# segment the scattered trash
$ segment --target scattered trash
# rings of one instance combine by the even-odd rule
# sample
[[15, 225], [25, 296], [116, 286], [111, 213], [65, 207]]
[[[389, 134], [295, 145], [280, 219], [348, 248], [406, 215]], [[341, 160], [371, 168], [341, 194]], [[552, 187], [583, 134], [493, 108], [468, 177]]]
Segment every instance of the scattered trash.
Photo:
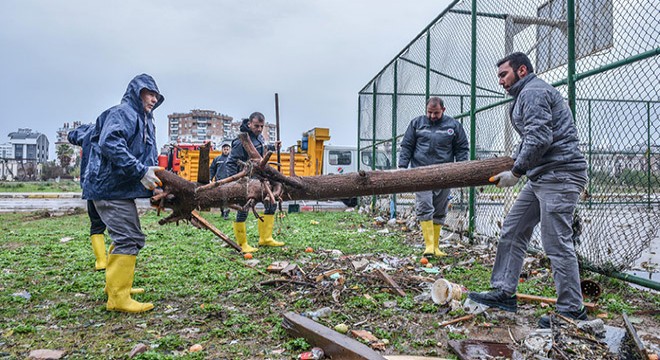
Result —
[[60, 243], [65, 243], [70, 241], [73, 240], [73, 237], [64, 237], [60, 239]]
[[20, 297], [26, 299], [26, 300], [30, 300], [31, 299], [31, 295], [28, 291], [24, 290], [23, 291], [17, 292], [12, 294], [12, 296]]
[[129, 358], [133, 358], [139, 354], [146, 352], [149, 348], [144, 344], [140, 343], [137, 343], [132, 349], [129, 354]]
[[302, 313], [303, 316], [316, 320], [320, 318], [326, 317], [332, 313], [332, 309], [328, 307], [324, 307], [314, 311], [310, 311]]
[[270, 272], [278, 273], [280, 272], [289, 265], [289, 262], [285, 261], [277, 261], [279, 262], [274, 262], [270, 264], [267, 268], [267, 271]]
[[366, 259], [358, 259], [360, 260], [352, 261], [351, 262], [355, 270], [359, 272], [363, 270], [369, 265], [369, 261]]
[[452, 300], [460, 300], [462, 296], [462, 286], [451, 282], [445, 279], [439, 279], [435, 282], [434, 282], [431, 288], [431, 295], [432, 299], [435, 304], [444, 305], [448, 303]]
[[323, 349], [322, 349], [318, 347], [315, 347], [311, 349], [311, 351], [301, 353], [298, 357], [298, 359], [303, 360], [316, 360], [323, 359], [324, 355]]
[[523, 341], [523, 345], [526, 351], [532, 354], [529, 355], [537, 356], [546, 357], [551, 349], [553, 344], [552, 329], [537, 329], [529, 334]]
[[247, 260], [245, 263], [246, 266], [254, 268], [255, 267], [259, 264], [260, 261], [256, 259], [249, 259], [251, 260]]
[[431, 274], [436, 274], [440, 273], [440, 269], [437, 267], [433, 267], [429, 268], [420, 268], [425, 272]]
[[489, 307], [483, 304], [482, 304], [475, 302], [469, 298], [467, 298], [464, 303], [463, 306], [464, 311], [471, 314], [477, 315], [485, 312]]
[[517, 359], [522, 358], [520, 354], [511, 347], [513, 346], [509, 344], [487, 341], [467, 340], [456, 341], [452, 340], [448, 342], [449, 347], [458, 355], [459, 359], [500, 359], [498, 358]]
[[201, 344], [194, 344], [189, 348], [189, 352], [193, 353], [194, 352], [199, 352], [203, 350], [203, 348]]
[[604, 327], [604, 323], [602, 319], [596, 319], [592, 320], [586, 321], [581, 321], [577, 323], [578, 328], [583, 331], [587, 333], [592, 334], [600, 338], [604, 337], [606, 332]]

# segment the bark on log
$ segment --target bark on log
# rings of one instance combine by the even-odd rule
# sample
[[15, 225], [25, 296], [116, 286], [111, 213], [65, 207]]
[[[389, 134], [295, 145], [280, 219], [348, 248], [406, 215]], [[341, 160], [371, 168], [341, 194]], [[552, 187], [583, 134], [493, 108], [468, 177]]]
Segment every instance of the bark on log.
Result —
[[360, 171], [356, 173], [303, 177], [285, 177], [270, 166], [258, 170], [258, 164], [252, 164], [251, 174], [257, 178], [244, 177], [236, 181], [216, 186], [212, 184], [204, 186], [185, 180], [173, 173], [159, 170], [156, 174], [163, 182], [163, 192], [156, 194], [152, 199], [152, 204], [173, 209], [174, 213], [166, 219], [161, 220], [161, 223], [190, 219], [190, 212], [198, 208], [225, 207], [232, 205], [246, 206], [257, 202], [269, 201], [269, 195], [266, 186], [271, 186], [276, 197], [285, 200], [321, 200], [338, 199], [362, 196], [423, 191], [437, 189], [466, 187], [487, 185], [489, 177], [512, 168], [514, 162], [510, 157], [491, 158], [491, 159], [441, 164], [409, 169], [378, 171]]

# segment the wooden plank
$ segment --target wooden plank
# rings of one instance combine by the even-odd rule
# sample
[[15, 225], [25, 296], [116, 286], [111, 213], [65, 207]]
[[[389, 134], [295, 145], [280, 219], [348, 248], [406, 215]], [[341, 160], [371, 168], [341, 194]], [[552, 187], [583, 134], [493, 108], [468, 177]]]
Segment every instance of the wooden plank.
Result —
[[390, 286], [394, 288], [398, 295], [406, 297], [406, 294], [396, 282], [387, 274], [381, 269], [376, 269], [376, 271]]
[[633, 341], [635, 348], [636, 352], [640, 355], [641, 359], [648, 359], [649, 357], [642, 341], [639, 337], [634, 327], [625, 313], [621, 313], [623, 318], [625, 327], [630, 337]]
[[310, 345], [322, 348], [326, 356], [335, 359], [357, 360], [362, 359], [384, 360], [385, 359], [382, 355], [356, 340], [337, 332], [310, 319], [292, 312], [287, 312], [282, 314], [283, 320], [282, 325], [289, 335], [295, 338], [304, 338]]
[[[535, 302], [540, 302], [554, 304], [557, 302], [557, 298], [551, 298], [532, 295], [524, 294], [517, 293], [516, 296], [518, 301]], [[587, 302], [582, 303], [589, 312], [593, 312], [598, 309], [598, 305], [594, 303]]]
[[199, 222], [203, 226], [217, 236], [226, 243], [240, 253], [242, 250], [240, 246], [233, 241], [227, 236], [218, 229], [212, 224], [202, 217], [197, 211], [193, 210], [191, 213], [193, 218]]

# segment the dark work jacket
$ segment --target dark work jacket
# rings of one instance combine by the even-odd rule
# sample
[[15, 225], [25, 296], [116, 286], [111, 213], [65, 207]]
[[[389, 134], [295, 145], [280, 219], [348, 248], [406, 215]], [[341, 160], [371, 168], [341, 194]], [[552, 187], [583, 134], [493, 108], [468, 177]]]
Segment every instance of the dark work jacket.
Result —
[[432, 123], [427, 116], [419, 116], [411, 121], [402, 139], [398, 163], [398, 168], [406, 168], [410, 165], [412, 168], [443, 163], [468, 160], [469, 156], [469, 143], [462, 125], [455, 119], [447, 115], [443, 115], [441, 119]]
[[212, 181], [214, 177], [216, 182], [222, 179], [222, 174], [224, 170], [225, 165], [229, 155], [225, 155], [223, 154], [219, 156], [218, 156], [213, 160], [211, 165], [210, 168], [210, 176], [212, 177]]
[[581, 171], [587, 169], [587, 163], [579, 148], [579, 141], [570, 108], [560, 93], [550, 85], [532, 73], [519, 80], [510, 88], [509, 93], [515, 98], [510, 108], [511, 120], [514, 128], [521, 137], [521, 142], [516, 152], [513, 156], [515, 160], [513, 172], [519, 175], [526, 174], [529, 179], [534, 180], [544, 173], [550, 171]]
[[[238, 162], [239, 160], [245, 162], [250, 158], [247, 152], [244, 148], [239, 138], [237, 138], [232, 141], [231, 150], [224, 168], [221, 178], [225, 178], [234, 175], [239, 172], [240, 168]], [[269, 150], [275, 150], [274, 146], [267, 145], [264, 138], [261, 134], [257, 136], [247, 127], [247, 121], [244, 120], [240, 128], [241, 132], [246, 132], [249, 136], [252, 143], [259, 154], [263, 156]]]
[[158, 153], [153, 115], [144, 111], [140, 95], [140, 91], [145, 88], [159, 94], [154, 110], [163, 102], [164, 98], [160, 93], [153, 78], [145, 73], [135, 77], [129, 84], [120, 104], [105, 111], [97, 118], [94, 131], [91, 137], [91, 148], [89, 162], [86, 168], [83, 185], [83, 198], [93, 200], [113, 200], [143, 198], [152, 196], [152, 192], [144, 187], [140, 181], [150, 166], [156, 166]]
[[74, 129], [68, 132], [67, 136], [67, 140], [72, 144], [78, 146], [82, 148], [82, 154], [80, 164], [80, 183], [82, 187], [84, 179], [84, 175], [87, 164], [89, 160], [89, 157], [91, 145], [91, 137], [93, 133], [94, 128], [94, 124], [90, 124], [81, 125]]

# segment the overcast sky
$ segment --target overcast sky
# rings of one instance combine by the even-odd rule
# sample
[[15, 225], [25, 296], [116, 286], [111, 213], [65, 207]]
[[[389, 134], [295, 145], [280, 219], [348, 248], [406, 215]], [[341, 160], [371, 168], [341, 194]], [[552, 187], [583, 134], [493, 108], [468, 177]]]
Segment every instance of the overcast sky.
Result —
[[166, 100], [155, 112], [159, 148], [167, 141], [167, 115], [176, 112], [187, 112], [192, 109], [209, 109], [240, 119], [255, 111], [263, 112], [269, 122], [275, 123], [274, 93], [279, 93], [282, 140], [285, 146], [293, 145], [303, 131], [316, 127], [330, 127], [333, 145], [355, 145], [357, 133], [357, 92], [449, 4], [449, 0], [386, 1], [364, 0], [160, 1], [0, 0], [0, 143], [8, 142], [7, 134], [25, 126], [47, 135], [51, 144], [50, 159], [54, 157], [55, 132], [63, 123], [72, 121], [93, 122], [103, 110], [118, 103], [129, 81], [136, 75], [144, 72], [153, 76]]

